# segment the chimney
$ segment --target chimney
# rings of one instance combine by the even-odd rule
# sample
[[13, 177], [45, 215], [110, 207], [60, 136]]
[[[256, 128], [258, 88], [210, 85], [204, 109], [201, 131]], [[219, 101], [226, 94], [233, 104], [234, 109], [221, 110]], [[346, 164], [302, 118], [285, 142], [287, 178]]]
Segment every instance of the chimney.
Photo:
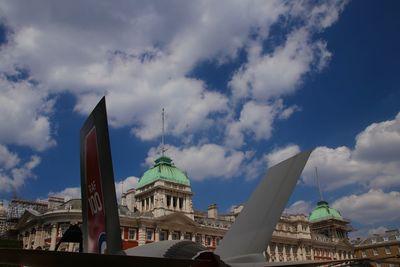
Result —
[[208, 218], [216, 219], [218, 217], [218, 213], [217, 206], [216, 204], [210, 204], [208, 207]]
[[130, 211], [134, 211], [135, 205], [135, 192], [136, 192], [134, 188], [131, 188], [126, 192], [124, 196], [125, 198], [125, 205]]

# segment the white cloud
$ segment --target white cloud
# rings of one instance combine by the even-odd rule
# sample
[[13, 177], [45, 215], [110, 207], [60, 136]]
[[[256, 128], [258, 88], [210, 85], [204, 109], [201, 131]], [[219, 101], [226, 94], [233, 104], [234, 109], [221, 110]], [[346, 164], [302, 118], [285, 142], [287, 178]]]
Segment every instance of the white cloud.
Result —
[[[158, 122], [160, 110], [163, 106], [169, 114], [168, 130], [170, 134], [177, 135], [205, 130], [219, 123], [214, 117], [215, 113], [233, 113], [228, 104], [230, 96], [210, 91], [205, 82], [187, 77], [198, 63], [209, 61], [223, 64], [237, 58], [239, 50], [248, 47], [250, 60], [234, 77], [232, 84], [236, 91], [251, 90], [252, 96], [262, 99], [284, 95], [293, 91], [304, 73], [309, 72], [313, 64], [323, 67], [330, 56], [323, 41], [310, 41], [315, 28], [320, 29], [330, 26], [337, 18], [344, 6], [342, 2], [334, 1], [313, 6], [311, 12], [303, 12], [305, 4], [310, 11], [308, 2], [297, 4], [279, 1], [222, 1], [218, 3], [203, 1], [193, 3], [148, 1], [140, 3], [122, 3], [110, 5], [107, 1], [79, 2], [79, 9], [76, 3], [47, 1], [33, 4], [13, 1], [0, 3], [0, 9], [10, 33], [1, 51], [0, 72], [15, 74], [15, 67], [27, 69], [30, 77], [39, 84], [35, 92], [40, 95], [29, 102], [30, 114], [18, 117], [18, 125], [9, 125], [1, 138], [19, 145], [26, 145], [41, 151], [55, 144], [51, 136], [49, 114], [39, 108], [48, 102], [48, 96], [68, 91], [77, 97], [75, 110], [86, 115], [102, 95], [106, 94], [111, 125], [116, 127], [129, 126], [137, 137], [146, 140], [156, 138], [160, 133], [153, 123]], [[286, 44], [275, 49], [273, 55], [264, 55], [260, 50], [259, 43], [268, 39], [270, 27], [279, 21], [292, 18], [304, 21], [307, 26], [288, 34]], [[252, 131], [257, 139], [269, 137], [272, 119], [261, 125], [241, 120], [247, 130]], [[286, 118], [295, 110], [287, 109], [281, 117]], [[30, 131], [16, 132], [21, 126], [29, 127]], [[25, 103], [20, 100], [15, 106], [21, 110]], [[245, 86], [246, 81], [252, 84], [250, 89]], [[265, 114], [258, 119], [268, 119]]]
[[400, 192], [393, 191], [386, 193], [384, 191], [372, 189], [365, 193], [357, 195], [355, 194], [343, 197], [335, 201], [332, 205], [332, 207], [340, 211], [344, 217], [351, 219], [353, 221], [364, 224], [386, 223], [400, 220], [400, 213], [398, 212], [400, 209]]
[[[133, 176], [130, 176], [121, 181], [117, 182], [115, 182], [115, 188], [116, 192], [117, 200], [120, 201], [122, 192], [122, 186], [125, 193], [128, 189], [135, 188], [137, 184], [138, 180], [138, 178]], [[79, 187], [68, 187], [60, 191], [54, 192], [50, 192], [49, 191], [48, 196], [57, 196], [62, 197], [67, 201], [71, 199], [81, 199], [81, 188]]]
[[330, 26], [338, 20], [340, 14], [343, 10], [346, 5], [349, 1], [337, 1], [331, 0], [319, 3], [319, 5], [313, 5], [313, 1], [296, 1], [292, 2], [291, 8], [293, 14], [296, 14], [301, 17], [306, 17], [305, 23], [307, 28], [311, 28], [315, 30], [320, 31]]
[[244, 139], [246, 133], [251, 136], [253, 135], [255, 140], [265, 140], [270, 138], [272, 133], [272, 124], [276, 115], [280, 112], [281, 108], [281, 103], [279, 102], [274, 105], [258, 104], [253, 101], [248, 101], [243, 107], [241, 111], [239, 120], [233, 122], [229, 124], [226, 130], [226, 142], [228, 146], [233, 147], [239, 147], [245, 144]]
[[301, 111], [301, 108], [296, 105], [292, 105], [294, 106], [291, 106], [287, 108], [286, 108], [280, 113], [278, 118], [282, 120], [288, 119], [293, 113], [297, 111]]
[[369, 229], [368, 231], [368, 235], [383, 234], [388, 230], [390, 229], [387, 228], [382, 226], [378, 226], [380, 227]]
[[[167, 146], [167, 155], [171, 157], [177, 167], [188, 172], [189, 179], [198, 181], [215, 177], [229, 178], [238, 176], [241, 172], [241, 164], [244, 159], [244, 153], [238, 151], [230, 150], [222, 146], [214, 144], [205, 144], [201, 145], [184, 148], [179, 148], [172, 146]], [[157, 155], [157, 149], [153, 148], [148, 153], [146, 160], [147, 165], [152, 166]]]
[[65, 201], [67, 201], [71, 199], [81, 199], [81, 191], [80, 187], [69, 187], [57, 192], [50, 192], [49, 191], [48, 196], [54, 196], [63, 197]]
[[368, 127], [356, 137], [356, 144], [355, 148], [354, 155], [357, 159], [362, 160], [376, 162], [391, 162], [400, 160], [400, 112], [394, 120], [390, 120], [372, 124]]
[[291, 214], [303, 214], [308, 216], [312, 209], [312, 205], [310, 201], [309, 201], [300, 200], [295, 202], [284, 210], [284, 213]]
[[248, 152], [247, 153], [246, 151], [245, 156], [247, 160], [242, 165], [241, 169], [243, 170], [244, 174], [246, 180], [249, 181], [262, 177], [262, 175], [264, 175], [267, 168], [267, 164], [266, 159], [264, 155], [258, 158], [252, 156], [250, 157], [247, 156]]
[[0, 166], [6, 168], [4, 169], [9, 169], [15, 167], [20, 161], [20, 159], [17, 154], [9, 151], [8, 148], [0, 144]]
[[139, 178], [134, 176], [129, 176], [123, 180], [115, 183], [116, 193], [118, 201], [121, 199], [122, 192], [124, 192], [124, 193], [130, 189], [135, 188], [136, 188]]
[[53, 107], [53, 100], [49, 100], [45, 93], [42, 93], [39, 88], [26, 81], [16, 82], [9, 81], [0, 75], [0, 115], [0, 123], [1, 127], [0, 136], [0, 142], [4, 144], [12, 144], [28, 146], [38, 151], [42, 151], [56, 144], [51, 136], [50, 127], [50, 117]]
[[316, 148], [310, 157], [309, 161], [303, 172], [304, 182], [309, 185], [315, 185], [315, 173], [314, 168], [318, 167], [321, 184], [324, 191], [334, 190], [349, 185], [357, 184], [367, 188], [373, 188], [377, 189], [390, 188], [400, 185], [400, 167], [398, 163], [400, 159], [393, 149], [400, 148], [400, 117], [398, 113], [395, 119], [377, 123], [373, 123], [357, 135], [355, 147], [353, 150], [344, 146], [335, 148], [321, 147]]
[[299, 153], [300, 152], [300, 148], [296, 145], [287, 145], [286, 147], [273, 149], [274, 150], [266, 155], [265, 156], [266, 159], [269, 167], [273, 166], [281, 162], [282, 161], [287, 159]]
[[262, 53], [262, 45], [259, 43], [253, 43], [249, 49], [249, 62], [238, 71], [235, 74], [229, 84], [233, 91], [233, 96], [237, 99], [249, 97], [253, 99], [268, 101], [266, 100], [286, 95], [295, 91], [299, 84], [301, 84], [303, 75], [307, 73], [311, 70], [313, 64], [319, 64], [319, 70], [326, 64], [319, 61], [321, 59], [325, 61], [329, 58], [330, 54], [326, 49], [326, 46], [320, 40], [314, 43], [310, 41], [310, 32], [304, 28], [302, 28], [289, 34], [284, 45], [276, 48], [273, 53], [264, 55]]
[[16, 154], [8, 151], [7, 147], [0, 145], [0, 153], [5, 152], [1, 157], [6, 154], [7, 158], [0, 158], [0, 192], [9, 192], [17, 189], [24, 185], [26, 179], [36, 177], [33, 173], [33, 169], [37, 167], [40, 163], [41, 159], [36, 155], [31, 156], [29, 160], [22, 162]]
[[278, 1], [261, 2], [256, 5], [244, 2], [213, 4], [209, 5], [205, 2], [187, 4], [177, 3], [163, 4], [149, 1], [139, 4], [135, 3], [109, 6], [108, 2], [98, 2], [91, 6], [90, 2], [81, 2], [78, 13], [74, 3], [56, 3], [49, 1], [35, 5], [36, 15], [25, 12], [30, 6], [20, 6], [18, 2], [0, 4], [0, 8], [6, 16], [7, 26], [12, 28], [11, 41], [1, 50], [6, 59], [0, 65], [0, 70], [11, 73], [16, 62], [29, 69], [31, 75], [44, 86], [46, 92], [56, 92], [69, 91], [76, 95], [79, 101], [74, 109], [87, 115], [102, 94], [106, 94], [108, 98], [110, 121], [113, 126], [133, 126], [133, 132], [142, 139], [152, 139], [159, 135], [159, 131], [154, 128], [154, 119], [158, 119], [161, 108], [165, 107], [171, 118], [169, 122], [170, 133], [174, 134], [208, 128], [212, 122], [211, 115], [215, 112], [226, 112], [227, 98], [219, 93], [209, 92], [203, 82], [185, 77], [197, 63], [205, 60], [218, 58], [221, 62], [236, 56], [237, 50], [241, 48], [249, 37], [249, 32], [258, 29], [259, 33], [266, 37], [270, 27], [287, 8], [285, 4]]

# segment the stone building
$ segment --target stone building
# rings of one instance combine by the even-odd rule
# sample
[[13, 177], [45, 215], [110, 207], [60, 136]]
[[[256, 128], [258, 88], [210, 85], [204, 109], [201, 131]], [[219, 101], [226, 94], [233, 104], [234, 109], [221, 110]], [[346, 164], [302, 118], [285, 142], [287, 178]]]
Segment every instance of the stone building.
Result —
[[303, 214], [291, 215], [283, 215], [276, 226], [271, 242], [268, 246], [266, 251], [267, 259], [272, 262], [311, 260], [323, 260], [346, 259], [354, 257], [353, 249], [348, 239], [347, 234], [351, 229], [348, 221], [344, 219], [337, 210], [329, 207], [328, 203], [324, 201], [320, 201], [308, 217]]
[[[163, 155], [156, 159], [153, 167], [146, 171], [140, 179], [136, 189], [129, 189], [122, 197], [119, 211], [121, 230], [121, 235], [124, 249], [162, 240], [188, 239], [202, 244], [213, 251], [244, 206], [239, 205], [227, 214], [219, 214], [216, 203], [209, 205], [207, 211], [198, 211], [193, 208], [191, 186], [187, 174], [175, 166], [169, 157]], [[340, 259], [353, 257], [351, 245], [347, 242], [348, 221], [344, 220], [337, 211], [331, 208], [325, 203], [318, 203], [309, 218], [304, 214], [282, 216], [274, 231], [271, 243], [267, 245], [265, 253], [268, 261], [294, 261], [318, 259]], [[47, 211], [39, 212], [32, 210], [26, 210], [16, 226], [23, 241], [24, 248], [31, 249], [54, 249], [62, 234], [71, 224], [81, 224], [81, 200], [75, 199], [63, 202], [59, 199], [52, 198]], [[77, 244], [64, 244], [59, 249], [73, 251], [79, 250]]]
[[[185, 173], [174, 165], [171, 159], [163, 155], [155, 160], [154, 166], [144, 173], [139, 181], [136, 189], [130, 189], [123, 195], [119, 211], [121, 230], [121, 234], [124, 249], [162, 240], [189, 239], [201, 243], [211, 250], [215, 249], [221, 239], [232, 223], [235, 214], [225, 215], [218, 215], [216, 204], [210, 205], [208, 213], [193, 210], [190, 181]], [[71, 200], [59, 205], [53, 205], [55, 199], [54, 197], [49, 200], [49, 207], [47, 211], [42, 213], [28, 209], [21, 218], [17, 226], [25, 248], [34, 249], [54, 249], [62, 234], [70, 224], [81, 223], [81, 201], [77, 199]], [[73, 251], [78, 249], [76, 244], [68, 244], [60, 247], [60, 249]]]
[[384, 263], [371, 263], [377, 267], [389, 267], [400, 266], [400, 232], [397, 228], [393, 230], [389, 230], [382, 234], [375, 234], [364, 239], [359, 238], [354, 241], [355, 256], [358, 258], [387, 258], [394, 257], [387, 260], [392, 262]]
[[1, 199], [0, 202], [0, 237], [4, 235], [5, 235], [6, 232], [8, 228], [7, 225], [7, 212], [3, 205], [3, 201]]

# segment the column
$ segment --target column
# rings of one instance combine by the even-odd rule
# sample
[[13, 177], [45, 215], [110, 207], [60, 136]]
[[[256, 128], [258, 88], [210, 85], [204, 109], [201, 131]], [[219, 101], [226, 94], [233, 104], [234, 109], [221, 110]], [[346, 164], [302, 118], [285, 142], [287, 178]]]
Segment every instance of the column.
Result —
[[311, 260], [314, 260], [314, 250], [312, 246], [311, 249]]
[[39, 225], [36, 229], [34, 240], [33, 249], [35, 249], [40, 246], [41, 231], [41, 227]]
[[286, 262], [287, 260], [286, 249], [286, 245], [284, 244], [282, 244], [283, 248], [282, 247], [283, 261]]
[[301, 251], [301, 246], [300, 243], [297, 247], [297, 258], [298, 260], [302, 260]]
[[169, 230], [168, 233], [168, 240], [172, 240], [172, 230]]
[[55, 250], [57, 235], [57, 224], [52, 224], [51, 235], [51, 239], [50, 246], [49, 250], [53, 250], [53, 251]]
[[304, 260], [308, 259], [306, 257], [306, 250], [304, 245], [302, 248], [303, 260]]
[[139, 245], [144, 245], [146, 242], [146, 228], [142, 226], [140, 228], [139, 226], [138, 233], [138, 245], [141, 246]]
[[290, 246], [290, 256], [292, 261], [294, 261], [294, 255], [293, 250], [293, 246]]
[[271, 257], [270, 248], [270, 244], [269, 246], [268, 244], [267, 248], [266, 252], [267, 250], [267, 256], [268, 254], [267, 258], [268, 262], [271, 262]]
[[159, 237], [161, 229], [157, 227], [155, 231], [155, 239], [156, 243], [158, 241], [160, 241]]

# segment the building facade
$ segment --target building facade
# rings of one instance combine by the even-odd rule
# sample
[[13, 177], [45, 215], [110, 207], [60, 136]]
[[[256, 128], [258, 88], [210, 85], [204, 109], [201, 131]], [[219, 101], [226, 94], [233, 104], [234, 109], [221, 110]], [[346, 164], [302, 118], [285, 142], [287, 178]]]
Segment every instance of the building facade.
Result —
[[8, 229], [7, 220], [7, 212], [5, 208], [4, 207], [3, 202], [4, 201], [0, 200], [0, 237], [4, 235]]
[[282, 215], [273, 233], [272, 239], [266, 250], [267, 260], [271, 262], [299, 261], [308, 260], [325, 260], [350, 259], [354, 257], [354, 252], [351, 243], [349, 242], [347, 234], [351, 229], [347, 220], [343, 219], [339, 212], [329, 207], [328, 203], [324, 201], [320, 201], [308, 217], [303, 214]]
[[[119, 208], [122, 241], [124, 249], [162, 240], [179, 240], [188, 239], [202, 244], [210, 250], [215, 249], [244, 206], [236, 206], [229, 214], [219, 214], [217, 204], [210, 204], [206, 212], [198, 211], [193, 208], [191, 186], [187, 174], [175, 166], [170, 158], [163, 155], [156, 159], [154, 164], [140, 179], [135, 189], [130, 189], [123, 194]], [[340, 259], [353, 258], [353, 250], [347, 239], [348, 226], [349, 222], [343, 219], [338, 212], [330, 208], [327, 204], [319, 203], [309, 217], [301, 214], [295, 215], [283, 215], [276, 227], [270, 244], [266, 244], [265, 254], [268, 261], [287, 261]], [[72, 224], [81, 224], [81, 201], [76, 199], [65, 202], [53, 198], [46, 211], [39, 212], [31, 209], [26, 210], [16, 226], [25, 249], [46, 249], [53, 250], [65, 230]], [[78, 244], [64, 244], [59, 249], [73, 251], [78, 251]], [[332, 218], [331, 213], [336, 213]]]
[[354, 241], [355, 255], [358, 258], [379, 258], [386, 259], [387, 262], [377, 262], [371, 263], [377, 267], [391, 267], [400, 266], [400, 232], [397, 228], [393, 230], [389, 230], [382, 234], [376, 234], [363, 239], [358, 238], [358, 239]]

